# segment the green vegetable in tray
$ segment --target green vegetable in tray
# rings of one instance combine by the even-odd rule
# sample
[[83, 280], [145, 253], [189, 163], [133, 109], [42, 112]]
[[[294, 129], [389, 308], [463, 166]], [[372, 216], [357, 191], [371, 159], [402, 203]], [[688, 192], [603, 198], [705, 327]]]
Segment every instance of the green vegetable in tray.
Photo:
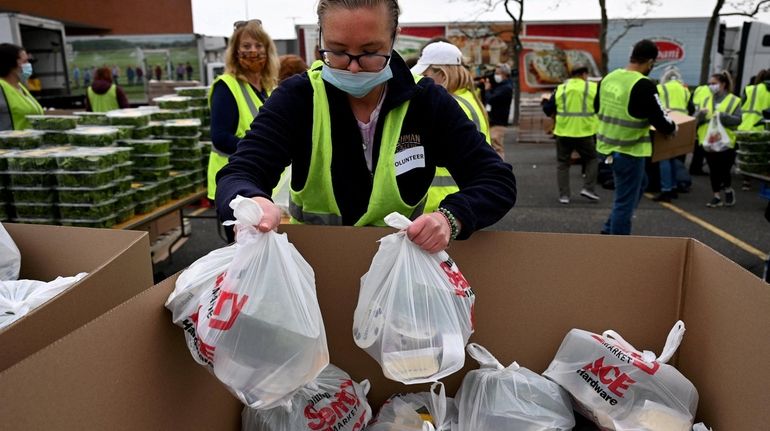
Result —
[[52, 203], [56, 201], [56, 193], [54, 189], [50, 187], [9, 187], [13, 202], [26, 203]]
[[171, 185], [172, 189], [177, 189], [182, 188], [189, 185], [193, 185], [197, 183], [197, 171], [172, 171], [170, 174], [171, 181]]
[[171, 165], [159, 168], [141, 168], [133, 167], [132, 172], [133, 176], [139, 181], [150, 181], [148, 182], [158, 181], [168, 177], [169, 170], [170, 172], [172, 168]]
[[201, 157], [196, 157], [194, 158], [188, 158], [180, 159], [174, 158], [170, 159], [171, 164], [174, 170], [195, 170], [201, 166]]
[[133, 161], [122, 163], [115, 166], [115, 170], [114, 179], [119, 179], [128, 176], [132, 175], [133, 165]]
[[135, 216], [135, 210], [136, 204], [132, 204], [129, 206], [123, 207], [117, 211], [116, 216], [116, 223], [122, 223], [129, 220]]
[[172, 191], [168, 191], [157, 196], [156, 202], [158, 206], [162, 206], [171, 201], [171, 199]]
[[158, 190], [158, 182], [136, 182], [132, 184], [132, 189], [134, 192], [134, 201], [139, 202], [146, 201], [155, 199], [159, 193]]
[[94, 148], [76, 147], [68, 151], [59, 152], [55, 157], [58, 168], [65, 171], [97, 171], [106, 169], [115, 164], [116, 160], [115, 153], [111, 151], [103, 151], [109, 149], [103, 148]]
[[65, 226], [81, 227], [92, 228], [109, 228], [115, 225], [116, 221], [116, 216], [117, 215], [113, 214], [106, 217], [99, 219], [61, 219], [60, 223]]
[[204, 98], [208, 97], [209, 87], [205, 86], [196, 86], [192, 87], [175, 87], [174, 89], [177, 95], [189, 97], [194, 98]]
[[744, 151], [754, 153], [770, 153], [770, 142], [758, 142], [738, 141], [737, 144], [738, 149]]
[[66, 145], [70, 144], [70, 135], [62, 131], [44, 131], [45, 133], [43, 140], [44, 145]]
[[736, 140], [739, 142], [770, 142], [770, 131], [735, 131]]
[[132, 139], [148, 139], [153, 136], [153, 132], [155, 128], [152, 126], [148, 125], [141, 127], [136, 127], [132, 132]]
[[210, 128], [210, 119], [209, 119], [205, 121], [203, 125], [200, 129], [201, 133], [200, 139], [203, 140], [209, 140], [211, 139]]
[[752, 163], [766, 163], [770, 162], [770, 153], [766, 153], [758, 152], [757, 153], [739, 150], [737, 150], [738, 158], [741, 162]]
[[194, 184], [189, 184], [189, 185], [179, 188], [173, 190], [172, 193], [172, 198], [175, 199], [179, 199], [183, 197], [193, 193], [195, 190], [196, 185]]
[[116, 186], [113, 182], [104, 186], [92, 188], [83, 188], [57, 187], [58, 194], [60, 203], [69, 204], [96, 204], [110, 200], [115, 196], [116, 190]]
[[204, 107], [191, 107], [186, 111], [190, 114], [188, 118], [197, 118], [202, 120], [210, 116], [210, 109], [206, 106]]
[[121, 145], [133, 148], [133, 152], [134, 156], [153, 154], [162, 154], [169, 153], [171, 141], [163, 139], [146, 139], [142, 140], [126, 140], [121, 142]]
[[104, 186], [110, 184], [115, 178], [115, 167], [110, 168], [98, 171], [86, 171], [78, 172], [58, 171], [54, 173], [57, 182], [59, 187], [90, 188], [95, 188]]
[[43, 139], [45, 132], [34, 130], [7, 130], [3, 131], [0, 131], [0, 148], [7, 149], [32, 149], [37, 148], [43, 145]]
[[163, 153], [160, 154], [134, 155], [133, 160], [134, 164], [134, 168], [162, 168], [169, 165], [170, 159], [170, 153]]
[[157, 104], [161, 109], [187, 109], [190, 98], [185, 96], [167, 95], [153, 98], [153, 102]]
[[43, 219], [57, 218], [54, 204], [50, 203], [15, 203], [13, 205], [16, 215], [20, 218]]
[[149, 125], [149, 126], [152, 130], [152, 135], [155, 136], [159, 136], [163, 135], [164, 131], [164, 122], [162, 121], [151, 121]]
[[194, 118], [186, 119], [170, 120], [165, 122], [165, 136], [188, 137], [199, 136], [199, 129], [201, 126], [201, 120]]
[[57, 167], [55, 155], [63, 149], [55, 147], [53, 148], [45, 148], [33, 150], [16, 151], [5, 155], [5, 159], [7, 162], [7, 167], [9, 171], [29, 172], [39, 172], [54, 169]]
[[66, 132], [69, 136], [69, 140], [71, 144], [80, 146], [99, 147], [104, 147], [113, 145], [118, 138], [119, 133], [117, 128], [97, 126], [88, 126], [84, 127], [79, 127]]
[[115, 195], [115, 199], [117, 200], [116, 207], [121, 208], [131, 205], [135, 204], [135, 199], [136, 191], [130, 188], [128, 191], [120, 193]]
[[172, 186], [173, 180], [170, 176], [170, 174], [169, 173], [169, 177], [163, 179], [157, 182], [158, 187], [157, 188], [157, 195], [159, 195], [167, 193], [171, 191], [172, 191]]
[[11, 219], [15, 223], [26, 224], [49, 225], [54, 225], [58, 224], [56, 220], [52, 218], [26, 218], [19, 217]]
[[162, 122], [170, 120], [191, 118], [190, 112], [186, 109], [160, 109], [151, 112], [151, 121], [158, 121]]
[[129, 175], [127, 176], [121, 177], [115, 180], [116, 190], [117, 193], [123, 193], [131, 190], [131, 185], [135, 177]]
[[55, 177], [49, 172], [19, 172], [9, 171], [4, 173], [9, 185], [13, 187], [42, 187], [53, 186], [55, 183]]
[[743, 162], [740, 158], [737, 162], [737, 165], [740, 170], [747, 173], [751, 173], [759, 175], [770, 175], [770, 164], [766, 163], [751, 163]]
[[150, 212], [159, 206], [158, 205], [155, 197], [147, 200], [141, 201], [136, 204], [135, 210], [136, 214], [142, 214]]
[[197, 146], [199, 143], [199, 135], [187, 137], [182, 137], [164, 136], [159, 139], [167, 139], [171, 141], [171, 147], [180, 148], [191, 148]]
[[132, 139], [133, 131], [135, 127], [134, 126], [122, 125], [114, 125], [110, 127], [117, 128], [118, 132], [118, 140]]
[[196, 158], [200, 159], [203, 155], [202, 151], [202, 147], [200, 145], [192, 147], [174, 147], [170, 148], [170, 152], [172, 157], [176, 159], [181, 159]]
[[193, 108], [198, 108], [196, 107], [204, 108], [202, 107], [208, 108], [208, 98], [206, 97], [200, 97], [196, 98], [191, 98], [188, 102], [188, 107]]
[[150, 120], [150, 114], [148, 111], [137, 109], [120, 109], [107, 112], [106, 115], [110, 120], [110, 125], [125, 125], [137, 127], [143, 127], [148, 125]]
[[98, 126], [110, 125], [109, 120], [103, 112], [92, 112], [80, 111], [74, 113], [79, 119], [78, 124], [85, 126], [87, 125]]
[[80, 117], [73, 115], [29, 115], [26, 117], [33, 129], [52, 131], [60, 131], [74, 129], [77, 125]]
[[65, 204], [61, 203], [57, 206], [62, 219], [74, 220], [89, 219], [100, 219], [114, 215], [116, 208], [115, 206], [116, 202], [115, 198], [95, 204]]

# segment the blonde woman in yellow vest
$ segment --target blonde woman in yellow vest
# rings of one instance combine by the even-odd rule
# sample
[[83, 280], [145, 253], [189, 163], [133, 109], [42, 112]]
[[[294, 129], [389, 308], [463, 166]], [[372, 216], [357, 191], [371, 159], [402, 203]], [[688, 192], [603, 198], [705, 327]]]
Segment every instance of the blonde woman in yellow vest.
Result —
[[[445, 87], [480, 132], [484, 135], [486, 142], [491, 144], [489, 130], [489, 120], [482, 103], [475, 91], [472, 74], [462, 63], [462, 52], [453, 44], [441, 41], [437, 41], [428, 45], [423, 49], [422, 54], [416, 65], [411, 70], [413, 74], [432, 78], [436, 84]], [[425, 211], [430, 212], [437, 210], [442, 200], [447, 196], [460, 190], [446, 168], [439, 167], [429, 190]]]
[[[414, 220], [405, 233], [415, 245], [432, 254], [445, 249], [451, 239], [465, 239], [475, 231], [496, 223], [510, 210], [516, 200], [516, 187], [512, 167], [499, 157], [447, 91], [430, 80], [414, 76], [394, 48], [399, 31], [398, 20], [400, 9], [397, 0], [319, 0], [317, 8], [320, 27], [320, 60], [312, 64], [308, 72], [283, 81], [253, 123], [249, 132], [218, 176], [216, 204], [222, 220], [233, 219], [229, 203], [238, 195], [252, 198], [263, 210], [264, 215], [256, 227], [263, 232], [279, 227], [281, 210], [270, 200], [270, 192], [278, 182], [282, 171], [292, 164], [290, 212], [294, 223], [355, 226], [384, 226], [386, 215], [396, 212]], [[424, 213], [424, 203], [437, 166], [445, 166], [459, 186], [459, 191], [446, 197], [436, 212]]]
[[[225, 73], [217, 78], [211, 88], [209, 98], [211, 113], [211, 134], [213, 146], [208, 167], [208, 198], [214, 201], [217, 183], [216, 174], [227, 164], [229, 156], [235, 152], [239, 141], [244, 137], [257, 113], [276, 86], [280, 66], [275, 45], [258, 20], [236, 22], [226, 53], [226, 64]], [[232, 231], [227, 229], [228, 240], [233, 241]]]
[[32, 74], [32, 66], [25, 50], [21, 47], [3, 42], [0, 47], [0, 130], [19, 130], [29, 128], [30, 124], [26, 119], [26, 115], [38, 115], [43, 114], [43, 109], [25, 87], [24, 83]]
[[100, 112], [105, 112], [117, 109], [128, 108], [129, 104], [127, 97], [123, 89], [113, 82], [112, 72], [108, 67], [103, 67], [95, 70], [93, 83], [86, 89], [86, 107], [87, 111]]

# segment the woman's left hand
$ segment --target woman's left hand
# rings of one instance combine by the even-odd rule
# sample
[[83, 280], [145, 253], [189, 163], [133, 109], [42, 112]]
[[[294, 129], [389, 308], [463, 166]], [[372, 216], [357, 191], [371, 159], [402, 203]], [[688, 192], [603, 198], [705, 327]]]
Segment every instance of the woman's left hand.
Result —
[[432, 254], [446, 249], [449, 244], [450, 239], [451, 229], [447, 220], [441, 213], [433, 212], [434, 213], [424, 214], [420, 216], [407, 228], [406, 232], [409, 239], [424, 250]]

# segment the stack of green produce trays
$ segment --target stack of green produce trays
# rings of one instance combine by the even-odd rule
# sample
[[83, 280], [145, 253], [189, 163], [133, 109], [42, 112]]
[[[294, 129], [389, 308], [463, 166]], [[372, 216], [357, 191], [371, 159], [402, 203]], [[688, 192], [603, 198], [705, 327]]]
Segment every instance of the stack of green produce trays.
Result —
[[80, 117], [73, 115], [29, 115], [25, 117], [30, 123], [32, 128], [34, 129], [46, 131], [62, 131], [74, 129], [78, 124]]
[[171, 176], [172, 180], [172, 199], [178, 199], [195, 192], [198, 185], [197, 178], [197, 173], [194, 171], [174, 171]]
[[106, 115], [110, 120], [110, 125], [122, 125], [133, 126], [137, 128], [149, 126], [150, 118], [150, 113], [144, 110], [138, 109], [118, 109], [106, 113]]
[[59, 214], [61, 218], [60, 223], [66, 226], [94, 227], [106, 228], [113, 226], [116, 221], [116, 215], [118, 208], [116, 208], [117, 199], [111, 199], [92, 204], [69, 204], [59, 203], [58, 208]]
[[116, 195], [116, 223], [122, 223], [132, 218], [136, 214], [135, 210], [136, 204], [134, 196], [136, 192], [129, 187], [129, 189]]
[[54, 131], [40, 130], [44, 132], [43, 140], [44, 146], [55, 146], [70, 145], [70, 136], [67, 132], [63, 131]]
[[736, 138], [738, 150], [737, 165], [742, 172], [766, 176], [770, 176], [770, 131], [737, 131]]
[[173, 110], [178, 109], [180, 110], [188, 108], [190, 97], [183, 96], [169, 95], [162, 96], [153, 98], [153, 102], [157, 104], [161, 109], [171, 109]]
[[131, 205], [117, 209], [115, 223], [122, 223], [133, 218], [136, 214], [135, 207], [136, 209], [136, 204], [131, 204]]
[[196, 118], [186, 119], [170, 120], [165, 122], [165, 136], [174, 137], [196, 137], [200, 134], [201, 121]]
[[205, 98], [208, 96], [209, 88], [208, 86], [193, 86], [189, 87], [175, 87], [174, 90], [178, 96], [184, 96], [194, 98]]
[[96, 126], [109, 125], [110, 121], [103, 112], [94, 112], [78, 111], [73, 114], [79, 117], [78, 125], [89, 125]]
[[15, 203], [46, 204], [51, 204], [57, 201], [57, 194], [54, 188], [50, 186], [38, 186], [40, 187], [30, 186], [25, 187], [19, 186], [12, 186], [7, 189], [10, 193], [12, 201]]
[[0, 131], [0, 149], [34, 149], [42, 146], [45, 132], [29, 129], [27, 130], [12, 130]]
[[72, 145], [92, 147], [105, 147], [113, 145], [118, 138], [120, 133], [117, 128], [102, 126], [87, 126], [83, 127], [80, 127], [64, 132], [70, 136], [69, 140]]
[[171, 157], [174, 159], [190, 159], [194, 158], [200, 160], [203, 156], [203, 151], [202, 147], [199, 143], [198, 145], [191, 147], [170, 147]]
[[157, 191], [157, 183], [148, 183], [136, 182], [132, 184], [132, 190], [134, 190], [134, 198], [136, 202], [135, 211], [136, 214], [144, 214], [152, 211], [158, 206], [157, 201], [158, 194]]

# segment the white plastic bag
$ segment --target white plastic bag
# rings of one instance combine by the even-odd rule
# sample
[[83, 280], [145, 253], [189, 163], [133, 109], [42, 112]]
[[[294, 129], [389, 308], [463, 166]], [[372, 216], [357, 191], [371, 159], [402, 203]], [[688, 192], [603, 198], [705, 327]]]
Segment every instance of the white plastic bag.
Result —
[[706, 426], [705, 424], [701, 422], [694, 425], [692, 431], [712, 431], [712, 429], [707, 427]]
[[719, 112], [715, 112], [710, 121], [706, 134], [702, 143], [704, 150], [708, 152], [721, 152], [730, 148], [730, 138], [721, 122]]
[[[456, 265], [445, 252], [429, 254], [410, 241], [403, 230], [383, 237], [368, 272], [362, 278], [358, 301], [354, 316], [353, 334], [355, 342], [381, 365], [385, 377], [406, 384], [414, 384], [436, 381], [462, 368], [465, 359], [464, 347], [473, 331], [473, 317], [474, 293]], [[406, 229], [412, 222], [401, 214], [393, 213], [385, 218], [387, 225], [399, 229]]]
[[377, 416], [365, 430], [369, 431], [448, 431], [453, 430], [457, 421], [457, 411], [453, 400], [446, 397], [444, 385], [440, 382], [436, 382], [431, 387], [431, 392], [401, 394], [391, 397], [381, 408]]
[[19, 276], [21, 261], [20, 253], [16, 245], [1, 223], [0, 224], [0, 281], [17, 280]]
[[506, 368], [488, 351], [478, 344], [472, 343], [467, 346], [468, 354], [478, 361], [481, 366], [478, 370], [470, 371], [465, 377], [455, 399], [459, 414], [458, 431], [493, 431], [502, 430], [535, 431], [550, 430], [555, 431], [570, 430], [576, 425], [569, 396], [559, 385], [534, 372], [520, 366], [515, 362]]
[[658, 358], [650, 351], [641, 352], [625, 341], [615, 331], [606, 331], [601, 335], [575, 329], [568, 333], [544, 375], [559, 384], [571, 394], [576, 409], [603, 429], [610, 430], [648, 430], [691, 431], [698, 401], [698, 394], [695, 386], [675, 368], [667, 364], [680, 344], [685, 330], [683, 322], [678, 321], [669, 334], [662, 354]]
[[348, 374], [330, 363], [315, 380], [295, 392], [288, 407], [280, 406], [265, 410], [258, 410], [245, 407], [242, 412], [242, 431], [361, 431], [372, 418], [372, 411], [366, 398], [370, 386], [367, 380], [357, 383], [352, 380]]
[[72, 277], [58, 277], [50, 282], [31, 280], [18, 280], [0, 281], [0, 329], [10, 325], [54, 297], [58, 295], [88, 275], [87, 273], [80, 273]]
[[[231, 203], [239, 230], [235, 246], [211, 253], [192, 266], [190, 273], [182, 275], [167, 303], [174, 315], [174, 322], [184, 328], [195, 360], [206, 365], [227, 388], [249, 407], [264, 409], [288, 403], [294, 391], [313, 380], [328, 364], [329, 358], [323, 323], [315, 292], [315, 281], [312, 269], [288, 240], [285, 234], [259, 232], [254, 226], [259, 223], [262, 213], [258, 203], [238, 195]], [[204, 283], [195, 283], [196, 278]]]

